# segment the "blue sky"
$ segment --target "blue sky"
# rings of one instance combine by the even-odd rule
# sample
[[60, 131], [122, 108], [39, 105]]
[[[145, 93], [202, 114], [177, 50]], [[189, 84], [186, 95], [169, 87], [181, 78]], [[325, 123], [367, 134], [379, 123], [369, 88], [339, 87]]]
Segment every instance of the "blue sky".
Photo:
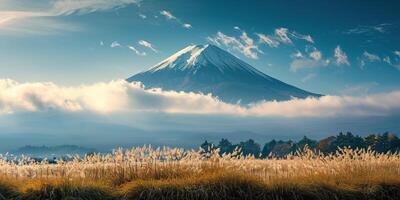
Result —
[[[147, 69], [178, 50], [192, 43], [197, 44], [211, 43], [210, 39], [219, 39], [220, 47], [226, 49], [267, 74], [289, 83], [311, 91], [326, 94], [349, 94], [384, 92], [399, 89], [400, 83], [400, 38], [398, 37], [400, 18], [398, 11], [400, 3], [393, 1], [293, 1], [287, 2], [273, 1], [191, 1], [115, 0], [111, 1], [95, 0], [86, 0], [79, 3], [63, 0], [21, 1], [1, 0], [0, 15], [3, 19], [0, 23], [0, 77], [23, 81], [49, 81], [65, 85], [75, 85], [126, 78], [135, 73]], [[347, 57], [346, 61], [338, 64], [334, 52], [338, 46]], [[270, 44], [260, 40], [259, 34], [263, 34], [277, 43]], [[138, 43], [141, 39], [153, 45], [153, 50]], [[253, 42], [250, 46], [241, 37], [245, 33]], [[250, 49], [250, 54], [246, 55], [238, 46], [243, 45]], [[277, 29], [287, 36], [290, 41], [286, 41], [277, 34]], [[226, 37], [237, 40], [237, 42], [227, 42]], [[113, 42], [118, 45], [114, 48], [110, 47]], [[135, 48], [137, 53], [127, 46]], [[308, 36], [310, 41], [303, 39]]]
[[[134, 145], [146, 143], [191, 145], [205, 139], [218, 140], [222, 137], [243, 140], [250, 138], [265, 140], [270, 139], [298, 139], [305, 135], [321, 138], [343, 131], [351, 131], [357, 134], [381, 133], [386, 131], [400, 133], [400, 87], [400, 1], [253, 1], [125, 0], [0, 0], [0, 151], [7, 150], [23, 145], [74, 144], [109, 147], [114, 145]], [[258, 102], [246, 107], [222, 102], [209, 95], [157, 90], [147, 90], [137, 83], [127, 83], [124, 79], [149, 68], [188, 45], [211, 43], [232, 53], [268, 75], [312, 92], [326, 94], [319, 98], [293, 99], [281, 102]]]

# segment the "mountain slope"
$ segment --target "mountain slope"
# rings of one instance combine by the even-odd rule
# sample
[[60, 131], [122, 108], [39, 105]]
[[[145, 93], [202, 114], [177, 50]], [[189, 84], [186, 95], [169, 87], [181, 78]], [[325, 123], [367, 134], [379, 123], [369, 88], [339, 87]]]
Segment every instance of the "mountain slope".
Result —
[[179, 51], [147, 71], [139, 73], [127, 79], [128, 82], [138, 81], [142, 82], [146, 88], [161, 88], [165, 90], [183, 91], [190, 92], [200, 92], [206, 94], [211, 93], [226, 102], [246, 104], [263, 100], [288, 100], [294, 97], [299, 98], [305, 98], [309, 96], [319, 96], [321, 95], [311, 93], [290, 85], [266, 75], [248, 64], [227, 52], [213, 45], [191, 45]]

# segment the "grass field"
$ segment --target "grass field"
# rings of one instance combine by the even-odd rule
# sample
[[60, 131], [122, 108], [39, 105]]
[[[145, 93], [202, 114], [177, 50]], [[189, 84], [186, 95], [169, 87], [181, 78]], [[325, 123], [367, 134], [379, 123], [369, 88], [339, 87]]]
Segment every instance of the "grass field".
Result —
[[188, 199], [192, 200], [203, 199], [349, 199], [398, 199], [400, 195], [400, 155], [396, 153], [378, 154], [370, 150], [360, 150], [342, 149], [335, 154], [327, 155], [319, 154], [308, 149], [281, 159], [275, 158], [257, 159], [252, 156], [244, 156], [237, 153], [220, 155], [218, 150], [211, 152], [178, 149], [174, 148], [159, 148], [143, 147], [126, 150], [119, 149], [108, 155], [92, 155], [81, 158], [77, 157], [70, 161], [60, 161], [55, 164], [50, 164], [45, 161], [39, 162], [34, 162], [28, 158], [12, 159], [3, 157], [0, 162], [0, 199], [150, 199]]

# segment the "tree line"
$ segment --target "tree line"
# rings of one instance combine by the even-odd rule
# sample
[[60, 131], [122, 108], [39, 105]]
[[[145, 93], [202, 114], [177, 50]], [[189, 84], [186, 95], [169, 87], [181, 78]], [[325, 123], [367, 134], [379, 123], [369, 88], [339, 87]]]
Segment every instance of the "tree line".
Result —
[[382, 134], [373, 134], [363, 137], [355, 135], [350, 132], [344, 134], [342, 132], [335, 136], [331, 136], [320, 140], [314, 140], [304, 136], [300, 141], [296, 142], [290, 140], [286, 141], [280, 140], [272, 140], [264, 144], [263, 148], [262, 146], [251, 139], [233, 145], [228, 139], [222, 139], [216, 144], [206, 141], [199, 146], [206, 152], [217, 148], [220, 150], [220, 154], [227, 153], [231, 153], [234, 151], [239, 149], [243, 155], [253, 155], [258, 158], [275, 157], [283, 157], [291, 153], [295, 153], [298, 149], [303, 149], [307, 146], [311, 149], [327, 154], [336, 152], [340, 148], [365, 149], [370, 148], [378, 153], [397, 152], [400, 150], [400, 139], [394, 134], [386, 132]]

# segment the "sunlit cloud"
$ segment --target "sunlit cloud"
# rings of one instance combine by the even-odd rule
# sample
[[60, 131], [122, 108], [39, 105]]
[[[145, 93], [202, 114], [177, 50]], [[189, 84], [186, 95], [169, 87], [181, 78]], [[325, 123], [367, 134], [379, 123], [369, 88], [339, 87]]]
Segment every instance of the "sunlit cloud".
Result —
[[[67, 25], [67, 23], [53, 17], [65, 15], [80, 14], [85, 14], [94, 12], [120, 8], [132, 4], [136, 4], [140, 2], [140, 0], [45, 0], [40, 2], [36, 1], [28, 1], [16, 8], [12, 9], [0, 10], [0, 30], [11, 32], [20, 32], [32, 34], [48, 34], [55, 33], [57, 29], [67, 31], [71, 30], [73, 31], [77, 30], [77, 25]], [[34, 9], [30, 7], [38, 7], [32, 5], [42, 5], [41, 7]], [[7, 7], [7, 5], [2, 6]]]
[[164, 16], [165, 18], [166, 16], [166, 19], [172, 20], [176, 20], [177, 18], [170, 12], [165, 10], [161, 10], [163, 11], [160, 11], [160, 14]]
[[289, 38], [288, 33], [288, 29], [286, 28], [277, 28], [279, 29], [275, 29], [275, 33], [278, 38], [282, 43], [289, 44], [293, 44], [292, 40]]
[[158, 50], [154, 48], [152, 44], [149, 42], [144, 40], [140, 40], [139, 42], [138, 40], [138, 44], [147, 48], [148, 48], [153, 51], [153, 52], [158, 53]]
[[269, 45], [269, 47], [274, 48], [278, 47], [280, 43], [276, 40], [273, 37], [258, 33], [256, 34], [259, 38], [259, 43], [264, 43]]
[[207, 37], [208, 41], [220, 46], [223, 45], [230, 49], [237, 51], [249, 58], [256, 59], [258, 59], [258, 53], [263, 53], [256, 44], [255, 44], [253, 39], [249, 37], [247, 33], [244, 30], [241, 35], [237, 38], [233, 36], [229, 36], [219, 31], [215, 36], [211, 37]]
[[[307, 46], [305, 54], [297, 50], [296, 52], [290, 55], [290, 56], [293, 60], [290, 64], [290, 71], [295, 72], [296, 72], [301, 69], [305, 69], [310, 68], [308, 69], [322, 67], [329, 65], [331, 63], [330, 59], [324, 59], [322, 55], [322, 52], [320, 51], [316, 48], [312, 46]], [[306, 80], [310, 79], [312, 78], [308, 78]]]
[[71, 87], [65, 87], [50, 83], [37, 82], [33, 83], [20, 83], [4, 78], [0, 83], [0, 114], [12, 114], [18, 112], [44, 112], [55, 110], [66, 112], [92, 112], [101, 114], [114, 113], [125, 113], [133, 115], [137, 112], [158, 112], [188, 114], [196, 114], [271, 117], [319, 117], [342, 116], [383, 116], [395, 114], [400, 110], [400, 92], [398, 91], [356, 97], [352, 96], [323, 96], [319, 98], [295, 99], [280, 102], [274, 101], [265, 101], [246, 106], [225, 103], [210, 95], [169, 91], [164, 91], [160, 89], [145, 89], [141, 83], [129, 83], [123, 80], [112, 81], [107, 83], [100, 83]]
[[135, 46], [128, 45], [127, 47], [131, 50], [137, 55], [142, 56], [146, 56], [146, 52], [141, 52], [134, 47]]
[[161, 10], [163, 11], [160, 11], [160, 14], [166, 18], [167, 20], [171, 20], [176, 22], [180, 24], [183, 28], [187, 29], [191, 29], [192, 27], [192, 25], [191, 24], [182, 22], [180, 19], [173, 15], [170, 11], [165, 10]]
[[278, 47], [281, 44], [292, 45], [294, 44], [293, 40], [304, 40], [310, 43], [314, 43], [314, 41], [311, 35], [304, 35], [292, 30], [290, 30], [287, 28], [280, 27], [282, 28], [277, 28], [275, 29], [273, 34], [269, 35], [264, 34], [260, 33], [256, 33], [256, 34], [259, 38], [259, 43], [262, 44], [268, 44], [269, 47], [274, 48]]
[[349, 66], [350, 64], [348, 60], [347, 54], [339, 47], [341, 46], [337, 46], [334, 51], [334, 56], [336, 60], [336, 64], [339, 65], [347, 65]]

